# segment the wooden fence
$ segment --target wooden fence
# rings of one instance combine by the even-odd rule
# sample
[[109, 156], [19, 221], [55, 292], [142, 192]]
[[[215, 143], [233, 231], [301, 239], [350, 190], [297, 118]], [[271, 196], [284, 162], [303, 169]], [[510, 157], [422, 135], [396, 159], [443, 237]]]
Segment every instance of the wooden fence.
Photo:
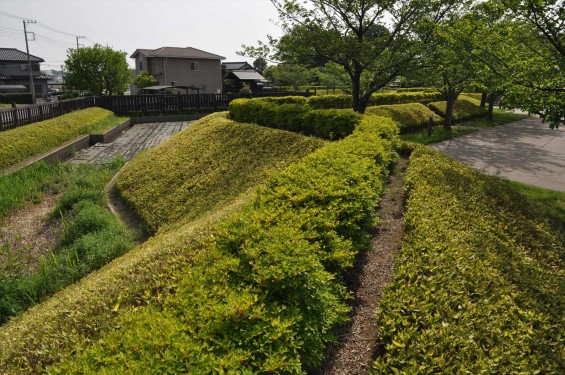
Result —
[[135, 113], [140, 113], [144, 115], [158, 113], [163, 114], [186, 110], [195, 110], [206, 109], [208, 112], [212, 110], [221, 110], [227, 108], [232, 100], [238, 98], [242, 98], [284, 96], [310, 96], [310, 92], [269, 92], [265, 93], [242, 94], [236, 93], [212, 94], [204, 94], [138, 95], [99, 97], [96, 98], [96, 106], [110, 110], [119, 116], [126, 116]]
[[95, 97], [82, 98], [72, 99], [55, 102], [32, 105], [17, 108], [5, 109], [0, 110], [0, 131], [6, 130], [29, 124], [34, 122], [41, 121], [59, 116], [76, 110], [88, 108], [95, 105]]
[[307, 97], [315, 93], [305, 92], [270, 92], [246, 94], [232, 93], [216, 94], [138, 95], [89, 97], [65, 100], [56, 102], [33, 105], [12, 109], [6, 109], [0, 110], [0, 131], [6, 130], [55, 117], [80, 109], [92, 107], [99, 107], [107, 109], [119, 116], [167, 114], [180, 113], [184, 111], [203, 110], [207, 112], [222, 110], [228, 107], [230, 102], [237, 98], [296, 96], [303, 96]]

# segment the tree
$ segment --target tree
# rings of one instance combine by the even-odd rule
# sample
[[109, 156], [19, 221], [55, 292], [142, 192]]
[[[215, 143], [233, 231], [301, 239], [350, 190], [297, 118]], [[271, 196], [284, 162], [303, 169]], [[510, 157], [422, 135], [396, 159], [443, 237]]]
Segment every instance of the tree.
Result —
[[270, 73], [274, 79], [276, 85], [282, 86], [287, 85], [292, 86], [295, 91], [299, 90], [301, 86], [308, 85], [312, 77], [312, 72], [307, 68], [303, 66], [295, 64], [281, 64], [273, 67]]
[[67, 53], [67, 59], [65, 62], [66, 75], [65, 76], [65, 82], [70, 88], [88, 91], [98, 95], [106, 94], [111, 95], [115, 93], [123, 92], [127, 89], [127, 85], [131, 80], [131, 73], [126, 58], [126, 52], [116, 51], [110, 48], [96, 44], [92, 47], [86, 47], [78, 49], [70, 49]]
[[307, 1], [289, 0], [271, 0], [278, 10], [285, 35], [278, 40], [269, 37], [269, 45], [260, 42], [258, 47], [243, 46], [244, 50], [242, 54], [253, 56], [268, 56], [287, 63], [313, 64], [321, 62], [332, 62], [342, 67], [347, 74], [351, 83], [353, 100], [353, 109], [363, 114], [372, 94], [389, 83], [403, 71], [409, 63], [418, 55], [422, 40], [414, 37], [414, 30], [421, 20], [429, 18], [435, 21], [444, 16], [452, 7], [457, 6], [460, 1], [432, 0], [311, 0]]
[[253, 63], [254, 68], [260, 73], [261, 73], [261, 75], [267, 66], [267, 62], [264, 57], [259, 57], [255, 59]]
[[331, 62], [321, 67], [314, 69], [314, 73], [318, 78], [320, 85], [324, 86], [328, 88], [333, 88], [335, 94], [336, 87], [343, 86], [349, 86], [350, 82], [349, 78], [343, 68], [339, 65]]
[[141, 72], [141, 73], [137, 75], [133, 81], [133, 82], [137, 87], [142, 88], [152, 86], [157, 84], [158, 80], [151, 74], [147, 72]]

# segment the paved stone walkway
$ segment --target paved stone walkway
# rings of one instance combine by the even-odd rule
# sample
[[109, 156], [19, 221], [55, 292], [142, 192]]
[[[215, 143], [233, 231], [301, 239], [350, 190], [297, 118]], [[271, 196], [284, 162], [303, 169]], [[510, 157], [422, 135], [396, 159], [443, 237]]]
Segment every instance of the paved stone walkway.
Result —
[[83, 162], [94, 163], [101, 163], [109, 161], [120, 155], [127, 161], [131, 160], [135, 155], [141, 151], [151, 148], [161, 143], [166, 140], [174, 134], [186, 128], [191, 122], [166, 122], [162, 123], [157, 123], [137, 124], [122, 133], [112, 143], [99, 143], [89, 148], [77, 152], [70, 162], [79, 163]]
[[551, 129], [538, 118], [529, 118], [493, 128], [486, 128], [474, 133], [457, 138], [429, 145], [464, 163], [486, 173], [498, 175], [507, 179], [558, 191], [565, 191], [565, 129], [561, 127], [557, 129]]

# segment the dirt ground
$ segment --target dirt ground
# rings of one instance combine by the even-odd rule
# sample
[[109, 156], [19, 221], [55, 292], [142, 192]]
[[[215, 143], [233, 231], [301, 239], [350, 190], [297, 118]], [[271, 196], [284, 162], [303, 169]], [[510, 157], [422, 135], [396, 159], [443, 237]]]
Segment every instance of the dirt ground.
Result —
[[380, 349], [378, 335], [379, 328], [376, 321], [376, 311], [380, 303], [385, 286], [390, 282], [393, 274], [393, 266], [395, 255], [400, 250], [403, 233], [403, 202], [404, 198], [403, 181], [408, 162], [402, 158], [397, 166], [397, 170], [390, 178], [378, 211], [378, 217], [380, 221], [376, 226], [370, 249], [366, 253], [359, 256], [355, 266], [347, 276], [347, 280], [350, 288], [355, 294], [350, 324], [340, 329], [337, 333], [339, 342], [328, 350], [327, 356], [329, 359], [315, 375], [354, 375], [367, 374]]

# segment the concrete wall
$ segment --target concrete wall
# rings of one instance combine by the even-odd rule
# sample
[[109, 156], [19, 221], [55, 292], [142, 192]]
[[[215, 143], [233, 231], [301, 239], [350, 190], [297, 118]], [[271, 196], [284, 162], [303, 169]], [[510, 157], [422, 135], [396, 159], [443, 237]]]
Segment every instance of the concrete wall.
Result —
[[[215, 60], [192, 59], [182, 58], [166, 58], [158, 57], [148, 58], [138, 55], [136, 58], [136, 75], [141, 72], [139, 63], [142, 62], [143, 66], [143, 71], [153, 74], [159, 81], [158, 85], [171, 85], [174, 80], [175, 85], [186, 86], [195, 86], [201, 88], [200, 93], [221, 93], [222, 87], [221, 60]], [[198, 62], [199, 68], [197, 71], [191, 70], [191, 62]]]

